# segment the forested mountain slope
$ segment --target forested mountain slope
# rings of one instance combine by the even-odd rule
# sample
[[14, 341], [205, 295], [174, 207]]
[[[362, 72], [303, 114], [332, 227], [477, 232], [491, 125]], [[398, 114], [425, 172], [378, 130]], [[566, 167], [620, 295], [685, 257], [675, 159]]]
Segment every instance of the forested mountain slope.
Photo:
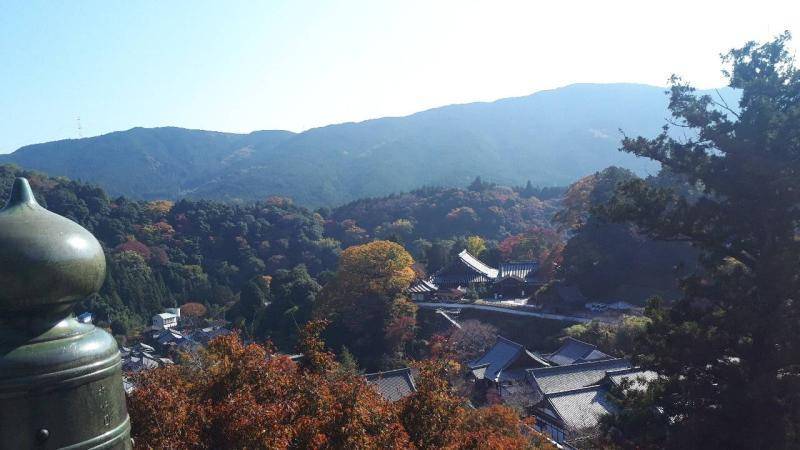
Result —
[[197, 180], [224, 171], [238, 160], [248, 158], [258, 148], [263, 151], [276, 145], [293, 134], [285, 131], [266, 131], [243, 135], [167, 127], [153, 129], [137, 128], [90, 138], [58, 141], [22, 147], [12, 154], [0, 156], [1, 162], [12, 162], [26, 169], [38, 170], [54, 176], [65, 176], [71, 179], [87, 181], [101, 185], [112, 194], [141, 199], [176, 199], [184, 196]]
[[652, 135], [659, 131], [666, 113], [667, 100], [662, 87], [627, 84], [581, 84], [493, 102], [445, 106], [404, 117], [386, 118], [316, 128], [298, 134], [282, 131], [264, 131], [244, 135], [174, 128], [134, 129], [86, 139], [69, 140], [26, 146], [11, 154], [0, 156], [0, 161], [56, 175], [98, 183], [111, 194], [140, 199], [176, 199], [181, 197], [250, 201], [277, 195], [292, 197], [298, 203], [309, 206], [336, 205], [361, 198], [406, 191], [425, 185], [464, 186], [477, 176], [506, 185], [519, 185], [529, 180], [538, 185], [564, 185], [610, 165], [622, 166], [640, 174], [657, 170], [653, 163], [619, 152], [620, 128], [630, 135]]

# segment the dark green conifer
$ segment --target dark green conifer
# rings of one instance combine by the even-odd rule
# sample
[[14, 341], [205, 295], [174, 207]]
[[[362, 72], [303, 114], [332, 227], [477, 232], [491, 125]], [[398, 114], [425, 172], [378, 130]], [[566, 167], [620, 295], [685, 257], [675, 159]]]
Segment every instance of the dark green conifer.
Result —
[[[638, 350], [639, 362], [665, 376], [664, 382], [656, 386], [655, 407], [637, 409], [648, 417], [626, 417], [617, 424], [641, 446], [677, 448], [800, 448], [800, 276], [800, 238], [800, 75], [786, 46], [790, 37], [788, 32], [763, 45], [751, 42], [723, 56], [730, 86], [742, 94], [738, 105], [727, 103], [722, 96], [698, 96], [692, 87], [673, 76], [669, 106], [680, 134], [666, 130], [654, 139], [625, 137], [622, 150], [655, 160], [700, 189], [700, 198], [688, 198], [677, 191], [636, 180], [624, 184], [604, 211], [612, 219], [632, 222], [655, 239], [688, 241], [701, 251], [704, 271], [683, 281], [684, 298], [668, 309], [655, 302], [646, 312], [653, 322]], [[647, 423], [647, 429], [630, 425]], [[659, 411], [655, 422], [652, 411]], [[661, 431], [652, 428], [659, 422]]]

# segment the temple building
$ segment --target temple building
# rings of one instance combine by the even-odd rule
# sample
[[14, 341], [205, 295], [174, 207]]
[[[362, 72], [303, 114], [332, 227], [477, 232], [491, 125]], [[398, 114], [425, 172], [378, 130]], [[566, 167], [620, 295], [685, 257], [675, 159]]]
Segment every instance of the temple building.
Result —
[[631, 390], [645, 390], [649, 382], [657, 378], [656, 373], [636, 367], [627, 359], [614, 357], [603, 352], [593, 345], [568, 336], [557, 350], [548, 354], [536, 353], [509, 339], [497, 335], [496, 343], [481, 356], [468, 364], [468, 376], [479, 390], [494, 388], [502, 402], [520, 407], [536, 419], [535, 428], [565, 448], [574, 449], [576, 442], [598, 435], [600, 419], [607, 414], [617, 413], [619, 408], [610, 395], [624, 395]]
[[616, 395], [624, 394], [633, 390], [644, 390], [649, 382], [657, 378], [656, 373], [635, 367], [626, 359], [614, 358], [581, 363], [532, 369], [528, 370], [528, 383], [532, 386], [531, 401], [534, 405], [532, 412], [536, 420], [536, 429], [549, 435], [556, 442], [568, 448], [575, 448], [569, 444], [598, 435], [601, 417], [619, 412], [619, 406], [609, 399], [609, 394], [617, 388]]
[[484, 295], [496, 298], [525, 298], [530, 296], [547, 281], [539, 274], [539, 264], [535, 261], [519, 261], [503, 263], [497, 268], [493, 268], [465, 250], [458, 254], [456, 259], [435, 273], [428, 279], [420, 279], [413, 283], [409, 289], [412, 299], [416, 301], [425, 301], [433, 299], [448, 299], [462, 296], [468, 288], [472, 288]]
[[466, 250], [464, 250], [458, 254], [456, 259], [449, 264], [438, 271], [433, 275], [431, 281], [440, 288], [468, 287], [479, 285], [487, 285], [492, 283], [497, 280], [499, 274], [499, 270], [491, 267], [481, 261]]
[[521, 261], [515, 262], [501, 263], [498, 276], [494, 282], [494, 292], [505, 298], [524, 298], [533, 294], [535, 290], [542, 286], [547, 281], [538, 276], [538, 264], [534, 261]]

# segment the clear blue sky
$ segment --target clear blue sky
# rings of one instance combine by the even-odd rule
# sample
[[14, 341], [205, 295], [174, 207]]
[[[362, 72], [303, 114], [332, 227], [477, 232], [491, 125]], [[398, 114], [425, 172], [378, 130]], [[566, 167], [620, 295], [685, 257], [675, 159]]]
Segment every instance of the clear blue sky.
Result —
[[800, 8], [792, 1], [726, 2], [677, 1], [667, 2], [618, 1], [596, 2], [490, 1], [242, 1], [5, 1], [0, 2], [0, 153], [12, 151], [23, 145], [78, 136], [77, 120], [80, 116], [83, 137], [139, 126], [173, 126], [241, 132], [263, 129], [303, 130], [312, 127], [389, 115], [403, 115], [435, 106], [515, 96], [577, 82], [635, 82], [663, 85], [671, 72], [678, 72], [704, 88], [722, 84], [717, 54], [748, 39], [762, 40], [789, 28], [800, 38]]

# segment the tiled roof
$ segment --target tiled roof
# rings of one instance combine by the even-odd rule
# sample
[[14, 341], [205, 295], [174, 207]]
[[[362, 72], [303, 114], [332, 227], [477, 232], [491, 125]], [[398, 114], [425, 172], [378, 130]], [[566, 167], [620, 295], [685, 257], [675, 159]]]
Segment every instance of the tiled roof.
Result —
[[582, 358], [574, 361], [574, 363], [580, 363], [601, 360], [608, 359], [612, 359], [612, 357], [608, 355], [597, 349], [595, 349], [588, 354]]
[[502, 337], [498, 336], [497, 340], [493, 347], [488, 350], [480, 359], [471, 364], [472, 367], [486, 365], [488, 365], [484, 372], [484, 378], [494, 381], [498, 381], [499, 376], [503, 369], [514, 361], [524, 349], [522, 345]]
[[408, 289], [408, 293], [424, 293], [435, 292], [439, 289], [435, 284], [430, 281], [422, 279], [417, 279]]
[[457, 255], [463, 263], [474, 270], [480, 273], [489, 279], [493, 279], [497, 277], [499, 272], [498, 269], [493, 268], [484, 263], [471, 254], [465, 249]]
[[161, 345], [165, 345], [173, 343], [177, 344], [183, 341], [186, 338], [180, 332], [174, 329], [170, 328], [161, 331], [154, 335], [154, 339]]
[[133, 382], [128, 379], [125, 375], [122, 376], [123, 388], [126, 394], [128, 394], [132, 393], [135, 389]]
[[232, 333], [232, 331], [226, 328], [222, 327], [205, 327], [207, 328], [199, 329], [195, 330], [188, 335], [189, 338], [204, 345], [208, 344], [212, 339], [218, 336], [222, 335], [226, 335]]
[[441, 274], [437, 274], [432, 277], [433, 282], [440, 287], [444, 287], [467, 286], [474, 283], [487, 283], [495, 280], [487, 277], [481, 274], [459, 274], [455, 275]]
[[367, 374], [365, 376], [366, 381], [374, 386], [379, 393], [388, 401], [396, 401], [405, 397], [416, 391], [413, 375], [410, 368], [405, 368], [390, 371]]
[[617, 407], [607, 399], [605, 388], [598, 386], [593, 386], [564, 392], [548, 395], [548, 400], [554, 410], [563, 421], [567, 428], [573, 430], [582, 430], [597, 427], [600, 417], [606, 414], [617, 412]]
[[607, 372], [607, 377], [610, 382], [617, 386], [621, 386], [626, 379], [630, 381], [629, 389], [640, 390], [644, 390], [649, 382], [654, 380], [659, 377], [656, 372], [652, 371], [644, 370], [636, 368], [611, 371]]
[[517, 262], [500, 263], [499, 278], [512, 277], [524, 280], [530, 280], [534, 278], [538, 269], [538, 264], [534, 261], [521, 261]]
[[607, 372], [631, 368], [631, 362], [626, 359], [610, 359], [598, 361], [588, 362], [563, 366], [547, 367], [528, 370], [528, 374], [544, 395], [582, 388], [599, 384], [606, 376]]
[[533, 352], [526, 349], [525, 348], [525, 352], [530, 358], [534, 360], [542, 366], [545, 367], [551, 366], [551, 364], [544, 358], [538, 354]]
[[596, 346], [570, 337], [567, 337], [561, 347], [553, 353], [545, 357], [551, 362], [558, 365], [568, 365], [577, 363], [611, 358], [610, 356], [598, 350]]
[[134, 347], [134, 351], [153, 352], [156, 350], [151, 346], [143, 343], [139, 343]]
[[477, 379], [484, 379], [485, 377], [486, 369], [489, 367], [490, 363], [485, 363], [483, 364], [470, 366], [471, 372], [473, 376]]
[[154, 348], [148, 345], [139, 342], [135, 347], [120, 347], [120, 353], [122, 370], [126, 372], [137, 372], [142, 370], [153, 369], [162, 366], [174, 364], [172, 360], [168, 358], [164, 358], [156, 354]]
[[92, 323], [93, 319], [93, 314], [89, 312], [85, 312], [77, 316], [77, 318], [78, 322], [83, 323]]
[[122, 370], [129, 372], [135, 372], [143, 370], [152, 369], [165, 365], [174, 364], [171, 360], [153, 355], [149, 353], [133, 353], [122, 359]]
[[483, 378], [496, 382], [500, 381], [503, 370], [517, 360], [520, 356], [524, 355], [534, 360], [541, 365], [547, 365], [547, 362], [543, 360], [533, 353], [526, 350], [522, 345], [498, 335], [496, 342], [493, 347], [486, 352], [482, 357], [470, 364], [474, 375], [475, 369], [481, 366], [486, 366], [483, 372]]

